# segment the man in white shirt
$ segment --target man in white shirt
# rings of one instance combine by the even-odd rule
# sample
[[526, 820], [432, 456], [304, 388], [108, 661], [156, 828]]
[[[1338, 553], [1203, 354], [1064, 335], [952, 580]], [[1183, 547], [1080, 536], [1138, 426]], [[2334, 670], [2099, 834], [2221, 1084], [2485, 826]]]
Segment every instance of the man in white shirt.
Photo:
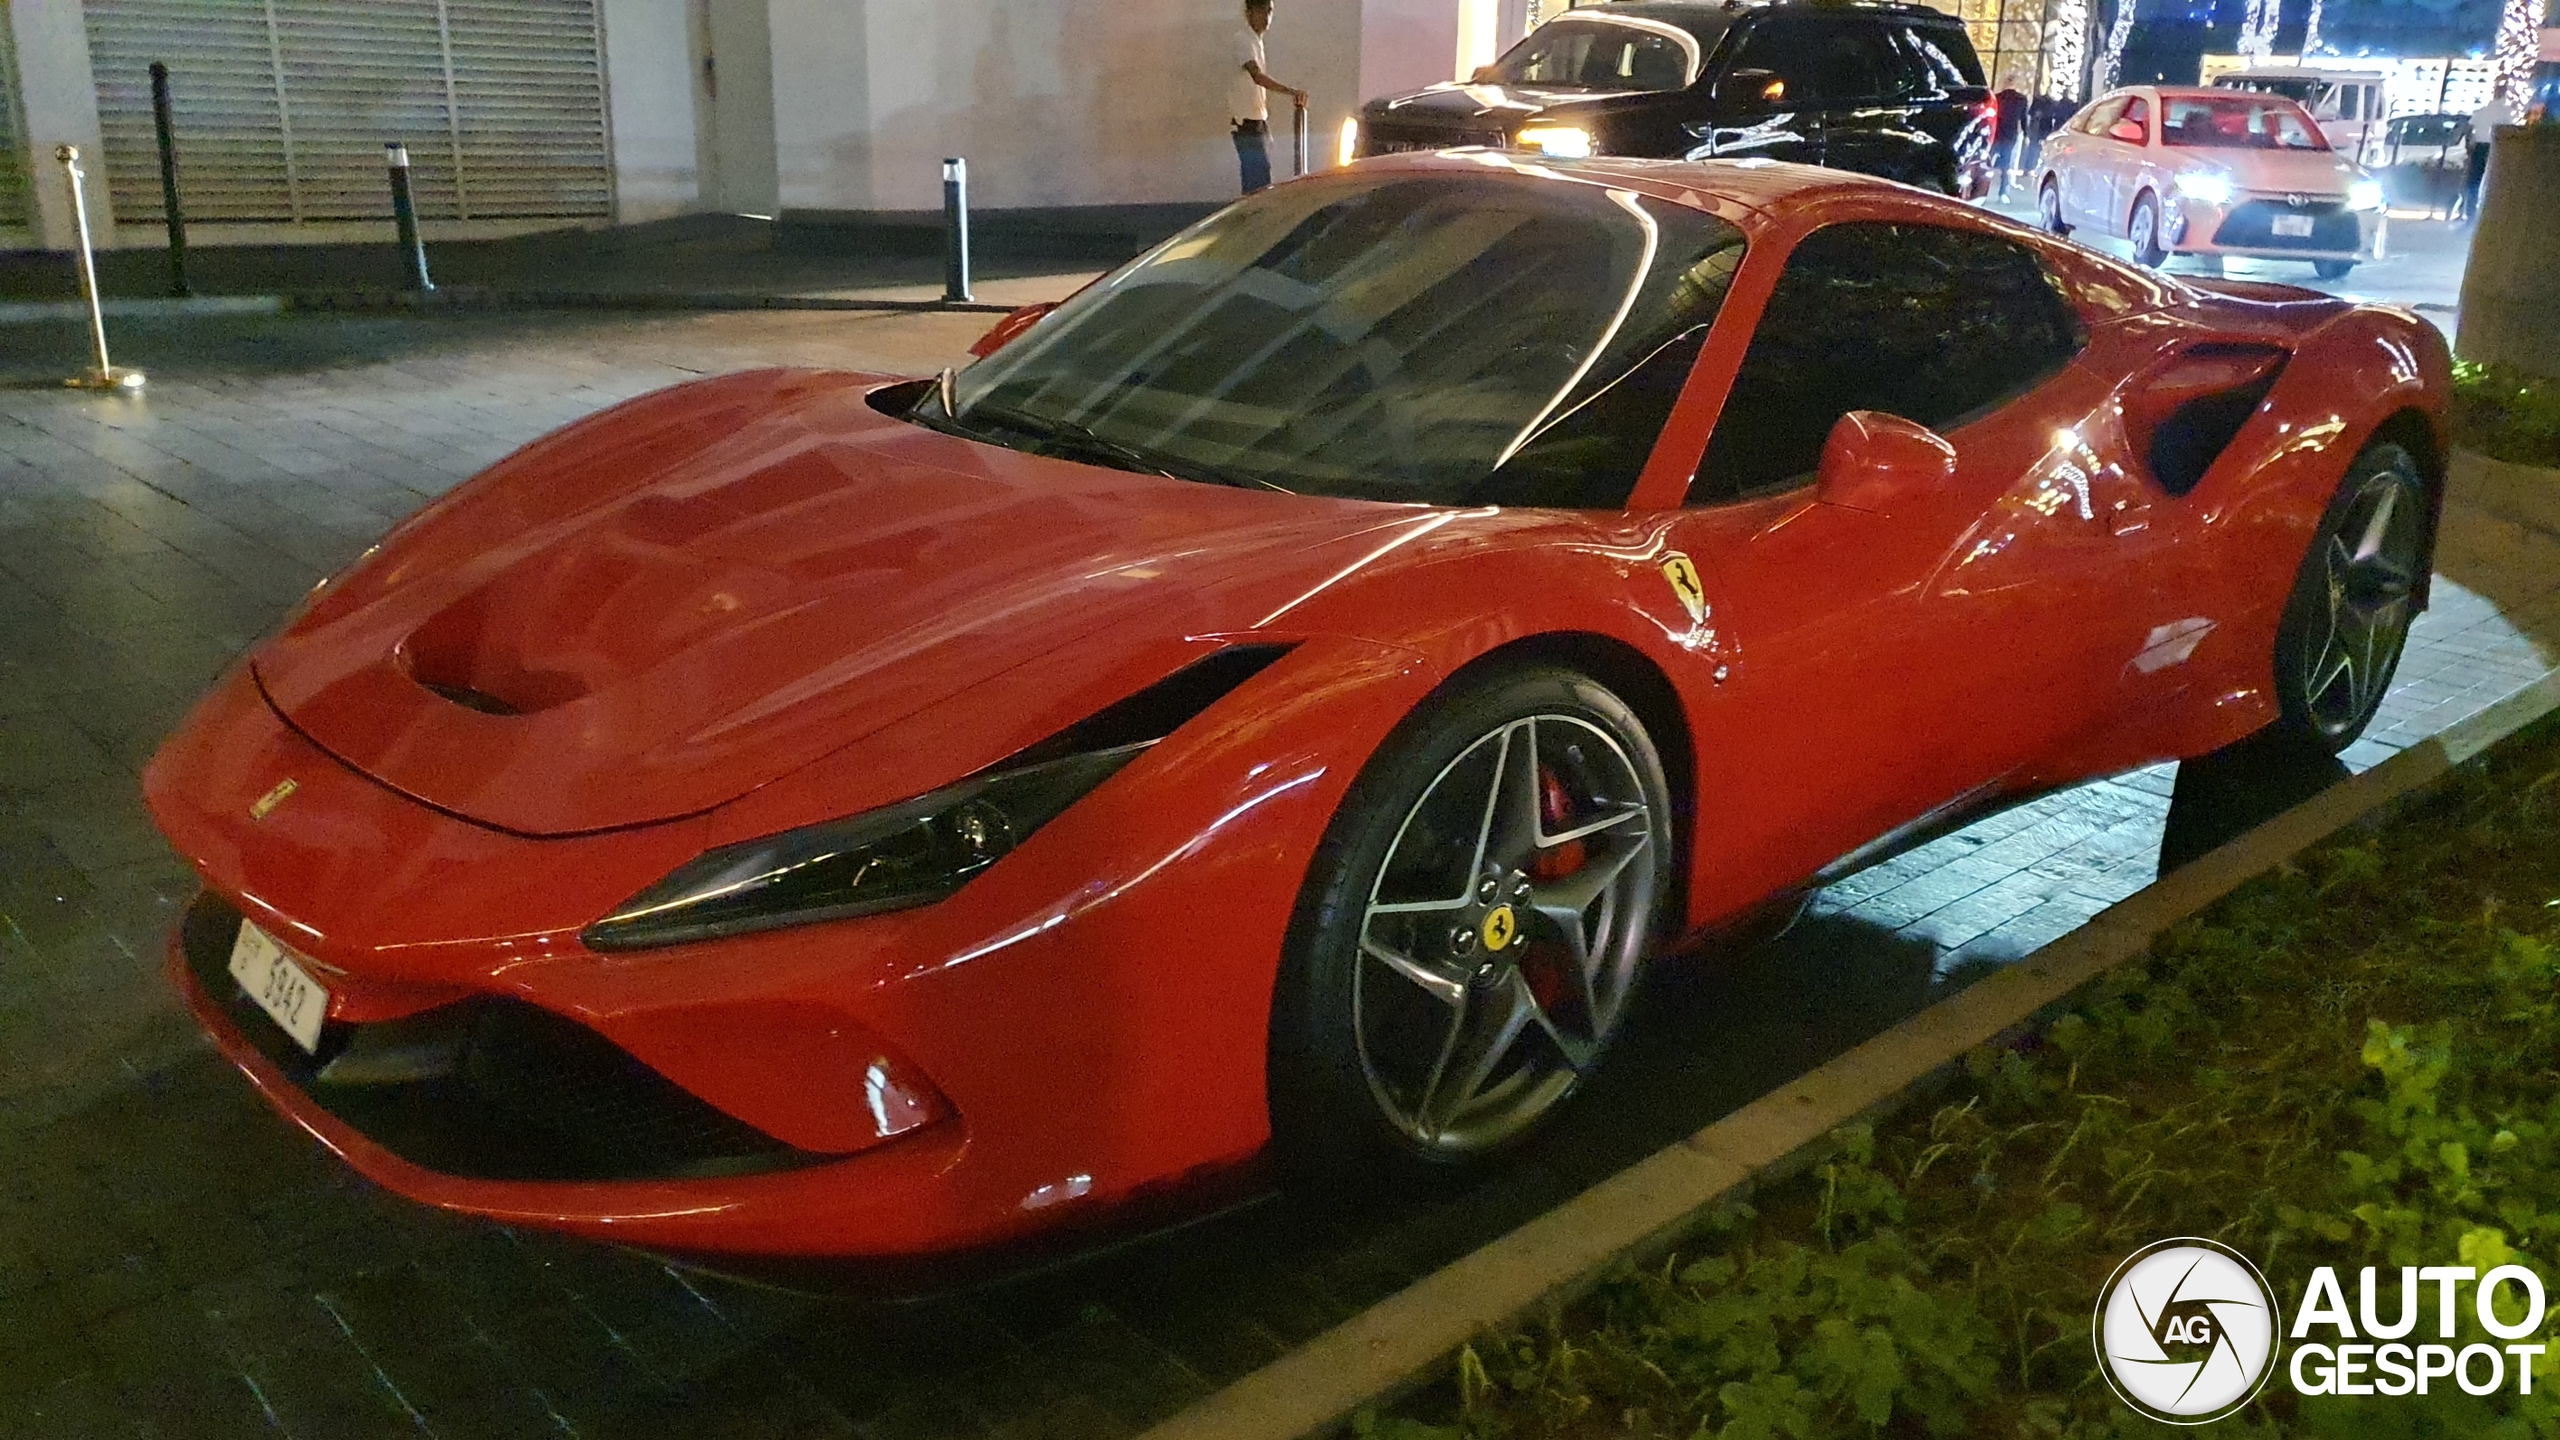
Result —
[[1309, 98], [1306, 91], [1279, 82], [1268, 73], [1264, 39], [1272, 14], [1271, 0], [1246, 0], [1244, 7], [1245, 26], [1235, 34], [1234, 65], [1229, 83], [1231, 131], [1239, 159], [1243, 192], [1251, 195], [1271, 182], [1267, 92], [1291, 95], [1295, 106], [1303, 110]]
[[2489, 158], [2492, 138], [2496, 127], [2514, 125], [2515, 119], [2503, 96], [2493, 91], [2489, 100], [2472, 114], [2469, 123], [2470, 142], [2468, 167], [2465, 184], [2456, 206], [2456, 217], [2476, 220], [2481, 191]]

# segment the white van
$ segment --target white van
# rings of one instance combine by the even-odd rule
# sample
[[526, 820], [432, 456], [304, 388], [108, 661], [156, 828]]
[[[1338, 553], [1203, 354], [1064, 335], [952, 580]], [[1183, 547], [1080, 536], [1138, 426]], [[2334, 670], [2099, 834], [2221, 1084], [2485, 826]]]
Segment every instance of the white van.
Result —
[[2385, 138], [2387, 77], [2381, 72], [2292, 66], [2261, 66], [2214, 75], [2210, 83], [2217, 87], [2279, 94], [2296, 101], [2313, 115], [2333, 151], [2359, 164], [2367, 163]]

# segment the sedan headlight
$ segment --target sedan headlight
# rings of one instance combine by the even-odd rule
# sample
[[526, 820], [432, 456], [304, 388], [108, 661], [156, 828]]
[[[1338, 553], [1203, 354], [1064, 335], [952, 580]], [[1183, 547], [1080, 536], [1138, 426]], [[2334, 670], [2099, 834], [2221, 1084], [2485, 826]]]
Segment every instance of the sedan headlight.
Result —
[[2211, 205], [2226, 205], [2233, 196], [2233, 185], [2226, 175], [2190, 172], [2178, 174], [2174, 179], [2174, 187], [2182, 197]]
[[591, 950], [616, 951], [670, 945], [925, 905], [946, 898], [1149, 747], [1151, 741], [1086, 753], [972, 778], [900, 804], [706, 852], [588, 927], [580, 937]]
[[2350, 182], [2347, 193], [2347, 202], [2350, 209], [2360, 211], [2382, 209], [2386, 201], [2381, 181], [2367, 178]]
[[1550, 157], [1574, 159], [1590, 157], [1594, 152], [1593, 138], [1587, 130], [1571, 126], [1530, 126], [1519, 132], [1518, 143], [1521, 147], [1538, 151]]

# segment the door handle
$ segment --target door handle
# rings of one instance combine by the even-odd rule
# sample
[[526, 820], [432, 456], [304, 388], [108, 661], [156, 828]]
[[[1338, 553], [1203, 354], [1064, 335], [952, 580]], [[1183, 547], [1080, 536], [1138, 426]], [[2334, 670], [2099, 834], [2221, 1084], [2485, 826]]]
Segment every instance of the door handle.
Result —
[[2148, 502], [2139, 503], [2126, 499], [2117, 499], [2109, 508], [2107, 523], [2111, 534], [2119, 537], [2135, 534], [2148, 528], [2152, 508]]

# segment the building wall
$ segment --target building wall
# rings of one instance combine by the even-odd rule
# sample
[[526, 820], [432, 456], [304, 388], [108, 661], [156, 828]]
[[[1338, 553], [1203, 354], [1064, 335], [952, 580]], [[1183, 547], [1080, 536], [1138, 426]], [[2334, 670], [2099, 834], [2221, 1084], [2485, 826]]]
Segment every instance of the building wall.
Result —
[[84, 188], [94, 241], [103, 248], [115, 242], [115, 222], [108, 196], [99, 121], [87, 40], [78, 0], [11, 0], [4, 6], [18, 66], [16, 80], [35, 216], [34, 239], [42, 248], [68, 250], [74, 243], [74, 218], [63, 170], [54, 158], [57, 146], [68, 142], [82, 150], [88, 179]]
[[662, 218], [697, 208], [701, 199], [696, 113], [701, 103], [695, 92], [701, 81], [695, 23], [685, 0], [600, 0], [618, 219], [625, 223]]
[[[938, 207], [941, 159], [968, 156], [974, 205], [1001, 208], [1197, 201], [1232, 195], [1236, 184], [1225, 87], [1242, 6], [1199, 0], [768, 0], [779, 205], [788, 210], [911, 210]], [[1323, 164], [1342, 122], [1366, 96], [1450, 78], [1456, 65], [1461, 0], [1280, 0], [1266, 45], [1272, 74], [1311, 91], [1311, 159]], [[1276, 168], [1289, 171], [1288, 106], [1274, 106]], [[1525, 0], [1496, 0], [1502, 10], [1525, 14]]]
[[[701, 209], [748, 212], [924, 210], [938, 207], [941, 159], [968, 156], [976, 206], [1009, 208], [1209, 201], [1233, 195], [1237, 177], [1225, 112], [1242, 0], [599, 0], [616, 219], [629, 224]], [[1539, 8], [1534, 0], [1279, 0], [1267, 47], [1272, 73], [1311, 92], [1310, 163], [1329, 164], [1343, 123], [1367, 97], [1449, 79], [1516, 40]], [[39, 244], [67, 248], [72, 226], [52, 147], [67, 141], [99, 154], [98, 109], [80, 0], [5, 0]], [[102, 166], [92, 166], [91, 221], [102, 247], [116, 242]], [[348, 239], [347, 226], [265, 226], [238, 239]], [[1273, 105], [1275, 169], [1290, 173], [1289, 105]]]

